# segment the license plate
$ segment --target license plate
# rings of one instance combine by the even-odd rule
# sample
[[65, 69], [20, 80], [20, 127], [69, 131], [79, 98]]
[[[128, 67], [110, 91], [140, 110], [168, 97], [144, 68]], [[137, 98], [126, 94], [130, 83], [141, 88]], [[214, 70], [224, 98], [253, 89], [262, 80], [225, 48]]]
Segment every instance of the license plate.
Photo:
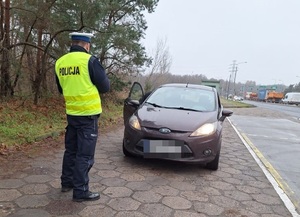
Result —
[[182, 150], [183, 141], [167, 140], [143, 140], [144, 157], [151, 158], [177, 158], [181, 156]]

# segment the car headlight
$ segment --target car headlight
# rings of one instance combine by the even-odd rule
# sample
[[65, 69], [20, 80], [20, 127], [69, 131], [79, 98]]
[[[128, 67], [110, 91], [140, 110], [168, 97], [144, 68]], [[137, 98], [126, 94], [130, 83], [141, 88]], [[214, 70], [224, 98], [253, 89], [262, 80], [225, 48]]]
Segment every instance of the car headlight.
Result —
[[141, 130], [141, 127], [138, 120], [137, 116], [133, 115], [132, 115], [129, 120], [129, 125], [133, 128], [139, 130]]
[[194, 137], [197, 136], [207, 136], [212, 134], [216, 132], [217, 124], [217, 122], [213, 122], [215, 123], [207, 123], [203, 125], [193, 132], [190, 136]]

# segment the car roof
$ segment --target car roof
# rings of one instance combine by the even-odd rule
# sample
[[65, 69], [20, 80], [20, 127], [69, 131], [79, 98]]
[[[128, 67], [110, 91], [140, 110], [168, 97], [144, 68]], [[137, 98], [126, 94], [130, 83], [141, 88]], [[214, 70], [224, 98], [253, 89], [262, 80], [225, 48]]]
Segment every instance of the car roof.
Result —
[[213, 87], [197, 84], [181, 83], [167, 83], [169, 84], [164, 84], [159, 87], [173, 87], [188, 88], [193, 88], [207, 90], [214, 91], [214, 88]]
[[286, 93], [287, 95], [290, 94], [300, 94], [300, 92], [290, 92]]

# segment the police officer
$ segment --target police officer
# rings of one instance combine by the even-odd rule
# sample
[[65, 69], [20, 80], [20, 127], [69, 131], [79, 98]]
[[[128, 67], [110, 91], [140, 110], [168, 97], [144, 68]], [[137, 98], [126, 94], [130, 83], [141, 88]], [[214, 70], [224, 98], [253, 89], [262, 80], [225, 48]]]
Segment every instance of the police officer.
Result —
[[73, 189], [73, 201], [81, 202], [82, 201], [97, 200], [101, 197], [99, 193], [94, 193], [89, 190], [89, 178], [88, 173], [93, 165], [95, 149], [98, 136], [98, 119], [102, 111], [100, 94], [109, 91], [110, 83], [105, 71], [97, 58], [89, 54], [92, 34], [84, 33], [74, 32], [70, 34], [72, 41], [70, 52], [64, 55], [57, 60], [55, 65], [56, 81], [59, 92], [63, 94], [65, 101], [67, 120], [67, 125], [65, 135], [65, 149], [63, 159], [61, 181], [62, 186], [61, 191], [66, 192]]

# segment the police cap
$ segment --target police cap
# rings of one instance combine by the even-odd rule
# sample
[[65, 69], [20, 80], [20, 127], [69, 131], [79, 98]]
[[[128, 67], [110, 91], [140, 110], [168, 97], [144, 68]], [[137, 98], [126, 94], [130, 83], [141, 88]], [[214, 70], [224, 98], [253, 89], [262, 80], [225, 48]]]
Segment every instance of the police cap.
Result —
[[84, 41], [90, 43], [91, 41], [91, 37], [93, 37], [93, 34], [91, 33], [77, 32], [73, 32], [68, 35], [70, 35], [72, 40]]

